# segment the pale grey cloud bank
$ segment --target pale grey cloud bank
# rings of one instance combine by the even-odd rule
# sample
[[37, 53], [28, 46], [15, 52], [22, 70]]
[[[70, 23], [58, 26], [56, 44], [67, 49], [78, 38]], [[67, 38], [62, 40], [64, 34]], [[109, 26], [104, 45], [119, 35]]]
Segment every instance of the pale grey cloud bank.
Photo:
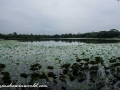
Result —
[[53, 34], [72, 33], [83, 33], [88, 32], [105, 30], [116, 29], [120, 30], [120, 2], [119, 2], [116, 0], [0, 0], [0, 33], [4, 33], [8, 34], [14, 32], [16, 32], [21, 34], [25, 33], [26, 34], [34, 33], [32, 34]]

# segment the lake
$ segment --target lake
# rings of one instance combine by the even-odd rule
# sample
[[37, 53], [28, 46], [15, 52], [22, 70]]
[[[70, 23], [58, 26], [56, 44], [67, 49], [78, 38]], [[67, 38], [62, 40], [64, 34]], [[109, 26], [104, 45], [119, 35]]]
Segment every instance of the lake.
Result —
[[[35, 41], [28, 41], [6, 40], [1, 40], [0, 43], [0, 84], [3, 85], [8, 85], [12, 83], [16, 85], [24, 84], [24, 85], [28, 84], [32, 85], [35, 83], [44, 84], [49, 86], [50, 87], [44, 90], [99, 90], [119, 90], [120, 88], [120, 46], [119, 39], [41, 39], [43, 40]], [[39, 90], [40, 88], [38, 87], [36, 88], [27, 88], [30, 90]], [[12, 88], [12, 90], [17, 90], [17, 88]], [[19, 88], [19, 90], [21, 90], [24, 88]], [[6, 90], [6, 88], [2, 88], [4, 89], [2, 90]]]
[[120, 43], [120, 39], [116, 39], [104, 38], [101, 39], [97, 38], [93, 39], [95, 38], [88, 38], [90, 39], [86, 38], [72, 38], [64, 39], [66, 38], [62, 39], [42, 39], [38, 41], [32, 40], [34, 41], [20, 41], [22, 42], [29, 43], [27, 44], [39, 45], [52, 46], [52, 45], [56, 46], [69, 45], [73, 45], [86, 44], [84, 43], [89, 44], [91, 43], [96, 44], [102, 44], [103, 42], [103, 44], [107, 43], [105, 44], [110, 43]]

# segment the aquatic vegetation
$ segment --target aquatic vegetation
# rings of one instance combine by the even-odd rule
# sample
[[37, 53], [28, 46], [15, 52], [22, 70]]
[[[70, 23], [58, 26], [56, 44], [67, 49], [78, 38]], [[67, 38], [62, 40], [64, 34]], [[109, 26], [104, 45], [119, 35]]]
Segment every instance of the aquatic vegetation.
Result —
[[74, 76], [70, 74], [70, 78], [69, 76], [70, 81], [74, 81], [75, 79], [75, 77]]
[[52, 66], [48, 66], [47, 68], [52, 70], [53, 69], [55, 68]]
[[48, 74], [48, 78], [49, 77], [57, 78], [57, 75], [52, 72], [48, 72], [47, 76]]
[[77, 45], [59, 46], [54, 46], [34, 45], [22, 42], [14, 41], [7, 41], [2, 40], [4, 41], [0, 41], [0, 73], [1, 79], [0, 83], [3, 83], [8, 84], [15, 81], [17, 83], [15, 84], [20, 84], [24, 83], [31, 84], [38, 82], [43, 84], [47, 82], [51, 83], [50, 86], [52, 88], [56, 88], [58, 84], [62, 86], [58, 86], [63, 89], [67, 89], [64, 85], [66, 84], [75, 90], [75, 88], [82, 90], [79, 88], [84, 88], [83, 90], [87, 89], [90, 90], [97, 89], [95, 90], [110, 89], [115, 89], [115, 88], [119, 89], [120, 83], [119, 85], [120, 75], [120, 45], [119, 43], [111, 44], [81, 44]]
[[29, 69], [33, 71], [41, 69], [42, 66], [39, 64], [35, 64], [30, 66], [31, 68]]
[[4, 84], [9, 85], [11, 82], [11, 78], [9, 73], [7, 72], [1, 72], [2, 76], [3, 74], [2, 80]]
[[30, 75], [28, 75], [24, 73], [20, 74], [20, 76], [24, 78], [25, 78], [25, 81], [27, 85], [27, 81], [26, 78]]
[[64, 64], [60, 67], [68, 69], [68, 67], [72, 64], [69, 63], [65, 63], [67, 64]]
[[5, 67], [7, 65], [3, 64], [0, 64], [0, 71], [2, 71]]

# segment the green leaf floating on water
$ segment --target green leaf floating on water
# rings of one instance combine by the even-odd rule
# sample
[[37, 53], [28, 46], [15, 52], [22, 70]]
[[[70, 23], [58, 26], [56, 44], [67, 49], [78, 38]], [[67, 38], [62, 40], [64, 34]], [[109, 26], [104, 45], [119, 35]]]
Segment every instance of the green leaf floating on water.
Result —
[[29, 77], [28, 76], [28, 75], [24, 73], [23, 73], [19, 75], [22, 77], [25, 78]]
[[1, 74], [5, 77], [9, 77], [10, 76], [9, 72], [1, 72]]
[[40, 70], [41, 66], [40, 64], [33, 64], [35, 65], [31, 65], [31, 67], [39, 67]]
[[47, 68], [52, 70], [53, 69], [55, 68], [52, 66], [48, 66]]
[[5, 64], [0, 64], [0, 71], [1, 71], [7, 66]]
[[69, 63], [65, 63], [67, 64], [64, 64], [60, 67], [65, 68], [67, 69], [71, 64]]
[[30, 66], [31, 68], [29, 69], [33, 71], [41, 69], [42, 66], [39, 64], [35, 64]]

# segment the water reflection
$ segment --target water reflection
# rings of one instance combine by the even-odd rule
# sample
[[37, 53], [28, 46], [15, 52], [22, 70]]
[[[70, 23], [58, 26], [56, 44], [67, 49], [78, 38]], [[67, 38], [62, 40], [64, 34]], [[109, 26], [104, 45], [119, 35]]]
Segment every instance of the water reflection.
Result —
[[75, 45], [87, 43], [99, 44], [108, 43], [119, 43], [120, 41], [120, 40], [116, 39], [92, 39], [84, 38], [81, 38], [77, 39], [47, 39], [33, 40], [28, 40], [30, 41], [26, 40], [20, 42], [22, 42], [31, 43], [37, 45], [35, 44], [46, 45]]

